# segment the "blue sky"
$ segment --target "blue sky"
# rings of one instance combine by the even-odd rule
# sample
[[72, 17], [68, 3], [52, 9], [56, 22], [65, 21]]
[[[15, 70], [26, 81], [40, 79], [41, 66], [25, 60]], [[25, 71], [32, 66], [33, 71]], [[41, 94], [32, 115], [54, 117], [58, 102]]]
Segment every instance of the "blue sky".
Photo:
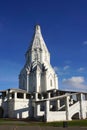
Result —
[[24, 55], [27, 49], [30, 44], [34, 30], [34, 25], [39, 24], [40, 24], [43, 36], [51, 55], [51, 63], [59, 77], [59, 88], [62, 89], [66, 89], [76, 91], [87, 91], [87, 0], [42, 0], [44, 1], [38, 0], [0, 0], [0, 89], [15, 88], [19, 87], [18, 86], [18, 77], [19, 73], [25, 62], [25, 57]]

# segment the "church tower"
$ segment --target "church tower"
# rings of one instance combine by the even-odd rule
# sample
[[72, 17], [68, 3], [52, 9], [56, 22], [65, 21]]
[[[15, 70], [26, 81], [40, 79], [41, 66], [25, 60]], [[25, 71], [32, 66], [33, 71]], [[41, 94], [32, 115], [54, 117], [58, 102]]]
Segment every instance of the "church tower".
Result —
[[31, 44], [27, 51], [25, 55], [26, 59], [26, 62], [23, 68], [20, 73], [19, 78], [19, 88], [22, 89], [27, 90], [27, 92], [46, 92], [48, 90], [54, 89], [58, 89], [58, 78], [55, 72], [50, 63], [50, 54], [47, 48], [41, 33], [41, 30], [39, 25], [36, 25], [35, 28], [35, 30], [33, 38], [31, 42]]

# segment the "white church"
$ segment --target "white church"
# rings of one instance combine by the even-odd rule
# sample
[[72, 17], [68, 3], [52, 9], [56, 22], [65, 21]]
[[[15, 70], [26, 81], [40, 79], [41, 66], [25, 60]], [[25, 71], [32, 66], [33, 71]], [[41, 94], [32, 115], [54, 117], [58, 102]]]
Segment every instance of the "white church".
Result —
[[26, 60], [25, 64], [21, 71], [20, 70], [19, 79], [19, 89], [9, 89], [1, 91], [0, 92], [0, 117], [9, 118], [18, 118], [16, 119], [26, 118], [38, 120], [41, 119], [46, 122], [59, 121], [77, 119], [86, 119], [87, 117], [87, 93], [82, 92], [62, 91], [58, 89], [58, 77], [50, 63], [50, 54], [47, 48], [41, 33], [40, 25], [36, 25], [35, 28], [34, 34], [32, 39], [31, 44], [27, 51], [25, 56]]

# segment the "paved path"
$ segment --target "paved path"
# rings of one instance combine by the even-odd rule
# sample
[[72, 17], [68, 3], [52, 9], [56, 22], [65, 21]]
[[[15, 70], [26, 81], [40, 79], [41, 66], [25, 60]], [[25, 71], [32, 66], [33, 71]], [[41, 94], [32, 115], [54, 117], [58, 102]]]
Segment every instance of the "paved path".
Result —
[[87, 127], [70, 127], [66, 128], [60, 127], [47, 127], [33, 126], [18, 126], [12, 125], [14, 126], [4, 125], [0, 125], [0, 130], [87, 130]]

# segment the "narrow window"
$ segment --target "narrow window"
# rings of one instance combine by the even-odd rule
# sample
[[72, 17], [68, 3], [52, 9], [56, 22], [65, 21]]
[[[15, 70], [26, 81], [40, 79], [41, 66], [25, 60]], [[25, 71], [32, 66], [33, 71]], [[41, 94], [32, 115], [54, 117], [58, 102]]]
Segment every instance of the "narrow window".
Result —
[[52, 80], [50, 80], [50, 85], [52, 88]]

